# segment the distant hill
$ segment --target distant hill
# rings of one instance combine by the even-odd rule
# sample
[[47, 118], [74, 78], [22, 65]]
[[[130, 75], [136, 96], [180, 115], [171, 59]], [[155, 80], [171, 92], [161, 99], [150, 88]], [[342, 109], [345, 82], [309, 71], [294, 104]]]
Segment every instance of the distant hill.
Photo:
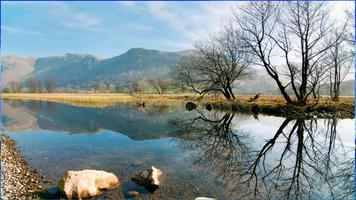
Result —
[[[63, 56], [56, 56], [39, 58], [8, 56], [3, 56], [1, 62], [2, 84], [6, 86], [11, 80], [20, 81], [25, 81], [32, 77], [43, 80], [49, 77], [55, 80], [57, 86], [64, 88], [70, 88], [88, 90], [92, 83], [103, 82], [107, 84], [112, 83], [118, 85], [136, 80], [141, 80], [153, 77], [168, 79], [168, 73], [172, 67], [187, 56], [195, 53], [195, 50], [188, 50], [176, 52], [169, 52], [149, 49], [137, 48], [132, 48], [125, 53], [111, 58], [101, 59], [89, 54], [74, 54], [68, 53]], [[238, 93], [278, 93], [278, 89], [275, 85], [274, 80], [267, 75], [264, 69], [255, 69], [250, 78], [238, 82], [234, 90]], [[349, 96], [354, 94], [354, 80], [342, 82], [341, 89], [341, 95]], [[328, 85], [323, 85], [321, 89], [322, 94], [328, 95]]]
[[31, 57], [25, 57], [9, 56], [5, 56], [1, 58], [1, 81], [2, 85], [6, 85], [7, 84], [11, 81], [20, 81], [25, 77], [34, 71], [34, 64], [36, 59]]
[[[340, 86], [340, 95], [343, 96], [354, 96], [354, 87], [355, 81], [353, 80], [348, 80], [343, 82], [342, 82]], [[320, 91], [323, 94], [329, 94], [329, 84], [325, 84], [321, 86]]]
[[10, 80], [23, 81], [31, 78], [35, 78], [42, 80], [49, 77], [54, 79], [58, 86], [71, 86], [76, 85], [83, 88], [88, 88], [91, 82], [116, 83], [143, 79], [151, 77], [162, 77], [166, 76], [172, 66], [176, 65], [183, 57], [191, 52], [191, 50], [176, 52], [169, 52], [154, 50], [139, 48], [134, 48], [121, 55], [106, 59], [100, 60], [94, 56], [87, 54], [84, 55], [68, 53], [63, 56], [58, 56], [39, 58], [32, 58], [31, 62], [23, 58], [14, 56], [8, 57], [3, 57], [2, 62], [2, 77], [10, 77], [2, 80], [3, 85], [8, 84]]

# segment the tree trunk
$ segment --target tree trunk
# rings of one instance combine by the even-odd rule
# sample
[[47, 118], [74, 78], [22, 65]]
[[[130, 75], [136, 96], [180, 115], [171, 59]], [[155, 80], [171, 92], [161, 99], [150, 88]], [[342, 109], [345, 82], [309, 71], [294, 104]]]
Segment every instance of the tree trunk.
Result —
[[334, 94], [334, 95], [332, 100], [336, 102], [340, 102], [339, 101], [340, 92], [339, 91], [335, 91]]
[[232, 90], [230, 85], [228, 88], [228, 89], [233, 100], [234, 98], [235, 100], [235, 95], [234, 95]]
[[223, 92], [222, 92], [224, 96], [227, 100], [231, 100], [231, 96], [229, 92], [225, 87]]

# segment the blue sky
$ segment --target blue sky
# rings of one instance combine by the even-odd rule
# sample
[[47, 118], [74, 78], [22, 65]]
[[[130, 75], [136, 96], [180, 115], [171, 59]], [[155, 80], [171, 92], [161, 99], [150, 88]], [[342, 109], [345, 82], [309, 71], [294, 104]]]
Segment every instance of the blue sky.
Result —
[[[193, 48], [194, 42], [208, 33], [217, 30], [223, 18], [228, 16], [235, 2], [58, 2], [1, 2], [1, 13], [1, 55], [33, 56], [37, 57], [57, 55], [62, 55], [68, 52], [82, 54], [87, 53], [102, 57], [109, 57], [118, 55], [125, 52], [130, 48], [139, 47], [171, 51], [175, 51]], [[335, 10], [335, 15], [345, 7], [346, 3], [339, 3]]]

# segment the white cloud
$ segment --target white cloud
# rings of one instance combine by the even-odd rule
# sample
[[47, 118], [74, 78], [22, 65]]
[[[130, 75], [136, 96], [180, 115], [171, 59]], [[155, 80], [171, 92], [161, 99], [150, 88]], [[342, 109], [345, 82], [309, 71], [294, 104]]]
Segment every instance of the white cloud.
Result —
[[87, 12], [81, 11], [76, 11], [72, 9], [69, 8], [65, 3], [59, 2], [52, 2], [55, 6], [55, 8], [50, 14], [58, 19], [61, 24], [67, 27], [72, 28], [80, 28], [88, 30], [103, 30], [97, 27], [102, 22], [101, 18], [93, 14]]
[[1, 31], [3, 31], [13, 33], [23, 34], [32, 35], [41, 35], [41, 33], [34, 31], [26, 30], [21, 28], [13, 27], [12, 27], [1, 25]]
[[128, 8], [131, 9], [139, 10], [139, 12], [144, 12], [150, 15], [154, 18], [163, 22], [178, 32], [193, 44], [197, 40], [205, 35], [209, 32], [213, 32], [219, 30], [222, 19], [227, 17], [230, 14], [231, 6], [235, 4], [235, 2], [172, 2], [154, 1], [149, 2], [120, 2], [119, 4]]

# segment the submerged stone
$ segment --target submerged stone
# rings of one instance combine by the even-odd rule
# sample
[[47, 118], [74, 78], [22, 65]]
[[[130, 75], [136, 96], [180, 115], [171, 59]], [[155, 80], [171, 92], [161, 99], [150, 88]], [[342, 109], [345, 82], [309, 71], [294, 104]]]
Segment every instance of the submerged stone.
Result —
[[198, 106], [194, 103], [192, 102], [187, 102], [186, 104], [186, 108], [188, 111], [193, 110]]
[[158, 188], [162, 183], [164, 179], [165, 176], [163, 172], [157, 168], [156, 168], [153, 166], [150, 167], [152, 168], [149, 168], [139, 173], [132, 178], [132, 181], [139, 185], [144, 186], [148, 191], [152, 192], [158, 189]]
[[205, 107], [206, 110], [211, 111], [212, 109], [212, 105], [211, 104], [207, 104]]

